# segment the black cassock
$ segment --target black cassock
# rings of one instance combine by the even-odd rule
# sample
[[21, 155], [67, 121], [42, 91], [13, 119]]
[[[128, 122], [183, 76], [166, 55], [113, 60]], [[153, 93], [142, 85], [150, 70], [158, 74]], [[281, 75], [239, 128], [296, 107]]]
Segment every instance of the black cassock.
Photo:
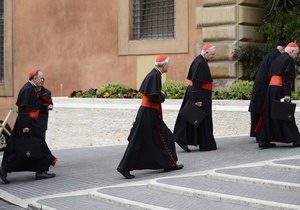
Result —
[[183, 108], [187, 101], [191, 101], [194, 105], [195, 102], [202, 102], [202, 106], [201, 108], [207, 115], [206, 117], [197, 128], [196, 128], [185, 120], [180, 114], [178, 114], [175, 125], [174, 130], [174, 135], [175, 141], [187, 145], [191, 145], [198, 146], [199, 144], [199, 149], [205, 151], [212, 150], [216, 150], [217, 147], [213, 133], [212, 110], [212, 94], [211, 90], [206, 89], [205, 86], [213, 82], [208, 64], [206, 60], [202, 55], [198, 55], [194, 60], [191, 65], [188, 74], [187, 79], [191, 82], [186, 91], [180, 110]]
[[[45, 141], [43, 141], [44, 137], [43, 130], [37, 120], [37, 118], [32, 117], [38, 117], [38, 114], [41, 108], [41, 102], [36, 90], [35, 86], [28, 81], [20, 90], [16, 104], [18, 107], [18, 115], [15, 122], [14, 127], [6, 148], [5, 149], [1, 166], [2, 166], [4, 170], [8, 172], [21, 171], [30, 171], [39, 172], [48, 171], [51, 164], [55, 157], [49, 156], [49, 149]], [[31, 137], [37, 137], [41, 138], [43, 157], [42, 159], [35, 161], [22, 161], [20, 162], [16, 160], [16, 156], [15, 149], [16, 140], [23, 136], [23, 128], [29, 128], [29, 133]]]
[[161, 91], [161, 73], [153, 68], [143, 81], [139, 90], [143, 95], [142, 104], [139, 109], [133, 126], [128, 137], [128, 145], [121, 161], [118, 167], [125, 171], [129, 171], [141, 169], [159, 169], [168, 168], [176, 164], [177, 158], [173, 136], [171, 132], [164, 122], [162, 118], [161, 103], [163, 103], [165, 99], [164, 95]]
[[42, 134], [43, 138], [42, 138], [46, 145], [44, 154], [48, 156], [49, 159], [55, 159], [55, 157], [53, 156], [51, 151], [46, 143], [46, 133], [48, 126], [48, 122], [49, 114], [48, 107], [49, 105], [53, 105], [51, 94], [51, 91], [44, 87], [41, 87], [41, 90], [38, 92], [39, 98], [41, 102], [41, 107], [38, 118], [37, 120], [43, 132]]
[[249, 110], [248, 110], [251, 114], [251, 121], [250, 136], [252, 137], [256, 137], [260, 134], [259, 133], [254, 131], [259, 121], [261, 115], [266, 94], [269, 84], [270, 78], [268, 75], [270, 67], [272, 63], [281, 53], [278, 49], [274, 49], [267, 54], [261, 63], [261, 64], [258, 70], [252, 90], [251, 101], [250, 100]]
[[267, 143], [272, 141], [277, 142], [291, 143], [292, 142], [300, 142], [300, 136], [298, 128], [295, 121], [291, 122], [274, 119], [269, 116], [272, 110], [272, 104], [274, 100], [279, 100], [285, 96], [291, 96], [292, 83], [295, 77], [295, 64], [293, 58], [288, 55], [287, 53], [283, 53], [274, 60], [270, 68], [269, 73], [270, 77], [278, 75], [282, 77], [282, 86], [274, 85], [269, 85], [266, 95], [264, 106], [264, 111], [262, 124], [261, 131], [259, 136], [259, 140], [263, 143]]

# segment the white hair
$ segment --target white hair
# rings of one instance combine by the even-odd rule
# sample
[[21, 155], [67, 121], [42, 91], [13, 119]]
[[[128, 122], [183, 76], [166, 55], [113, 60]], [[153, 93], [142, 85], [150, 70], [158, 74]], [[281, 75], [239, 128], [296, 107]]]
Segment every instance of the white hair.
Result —
[[205, 50], [202, 49], [201, 54], [203, 54], [207, 52], [209, 52], [215, 50], [215, 46], [213, 46]]
[[155, 66], [161, 67], [165, 64], [168, 64], [170, 60], [169, 56], [167, 59], [161, 62], [155, 62]]
[[285, 52], [289, 53], [294, 50], [299, 50], [299, 48], [298, 47], [294, 47], [288, 46], [285, 48]]

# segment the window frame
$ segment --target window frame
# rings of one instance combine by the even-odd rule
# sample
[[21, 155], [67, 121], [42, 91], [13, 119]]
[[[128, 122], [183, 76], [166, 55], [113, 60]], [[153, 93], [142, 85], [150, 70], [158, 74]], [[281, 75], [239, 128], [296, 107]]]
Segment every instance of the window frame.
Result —
[[175, 34], [175, 38], [171, 39], [144, 40], [133, 40], [133, 0], [119, 0], [118, 25], [118, 55], [146, 55], [164, 53], [188, 53], [188, 0], [175, 0], [175, 28], [176, 26]]
[[13, 68], [12, 49], [12, 27], [13, 15], [12, 17], [13, 11], [13, 1], [9, 0], [4, 0], [4, 83], [0, 83], [0, 96], [13, 96]]

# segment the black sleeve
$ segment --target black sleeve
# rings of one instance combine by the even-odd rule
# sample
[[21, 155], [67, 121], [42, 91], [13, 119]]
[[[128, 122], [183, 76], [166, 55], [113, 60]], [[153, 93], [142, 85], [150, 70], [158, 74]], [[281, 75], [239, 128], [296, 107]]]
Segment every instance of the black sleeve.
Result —
[[42, 103], [40, 112], [45, 113], [49, 112], [48, 111], [48, 106], [51, 104], [43, 104]]
[[282, 76], [283, 88], [284, 96], [291, 96], [291, 88], [292, 90], [291, 83], [292, 80], [288, 73], [288, 71], [286, 71]]
[[191, 87], [193, 87], [191, 96], [192, 100], [193, 103], [200, 102], [202, 102], [202, 82], [199, 80], [194, 80], [193, 82], [193, 86]]
[[29, 126], [30, 112], [31, 111], [27, 109], [26, 106], [19, 106], [18, 109], [18, 114], [19, 122], [21, 126], [21, 128], [28, 128]]
[[161, 92], [160, 95], [154, 94], [156, 95], [148, 95], [150, 101], [156, 103], [163, 103], [165, 100], [165, 94]]

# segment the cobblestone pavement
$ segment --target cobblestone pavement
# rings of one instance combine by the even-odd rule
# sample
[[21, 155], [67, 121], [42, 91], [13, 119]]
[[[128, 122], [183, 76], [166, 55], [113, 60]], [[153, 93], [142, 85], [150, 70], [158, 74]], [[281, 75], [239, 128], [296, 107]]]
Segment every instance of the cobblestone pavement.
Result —
[[24, 208], [17, 206], [13, 204], [7, 202], [0, 198], [0, 209], [3, 210], [24, 210]]
[[[260, 150], [254, 139], [246, 136], [237, 136], [233, 137], [224, 137], [216, 138], [218, 150], [207, 152], [200, 152], [197, 147], [189, 147], [193, 152], [187, 153], [177, 147], [177, 152], [180, 163], [184, 164], [184, 169], [167, 173], [162, 170], [143, 170], [131, 172], [137, 177], [130, 180], [125, 179], [116, 171], [116, 167], [121, 159], [127, 145], [120, 145], [54, 150], [53, 154], [58, 158], [58, 164], [49, 170], [58, 176], [52, 179], [35, 181], [33, 172], [10, 173], [7, 178], [12, 182], [8, 185], [0, 183], [0, 197], [23, 208], [38, 209], [60, 209], [64, 210], [91, 209], [206, 209], [300, 209], [299, 197], [300, 193], [300, 148], [294, 148], [288, 144], [277, 144], [276, 148]], [[5, 203], [3, 209], [18, 209], [18, 207]]]

